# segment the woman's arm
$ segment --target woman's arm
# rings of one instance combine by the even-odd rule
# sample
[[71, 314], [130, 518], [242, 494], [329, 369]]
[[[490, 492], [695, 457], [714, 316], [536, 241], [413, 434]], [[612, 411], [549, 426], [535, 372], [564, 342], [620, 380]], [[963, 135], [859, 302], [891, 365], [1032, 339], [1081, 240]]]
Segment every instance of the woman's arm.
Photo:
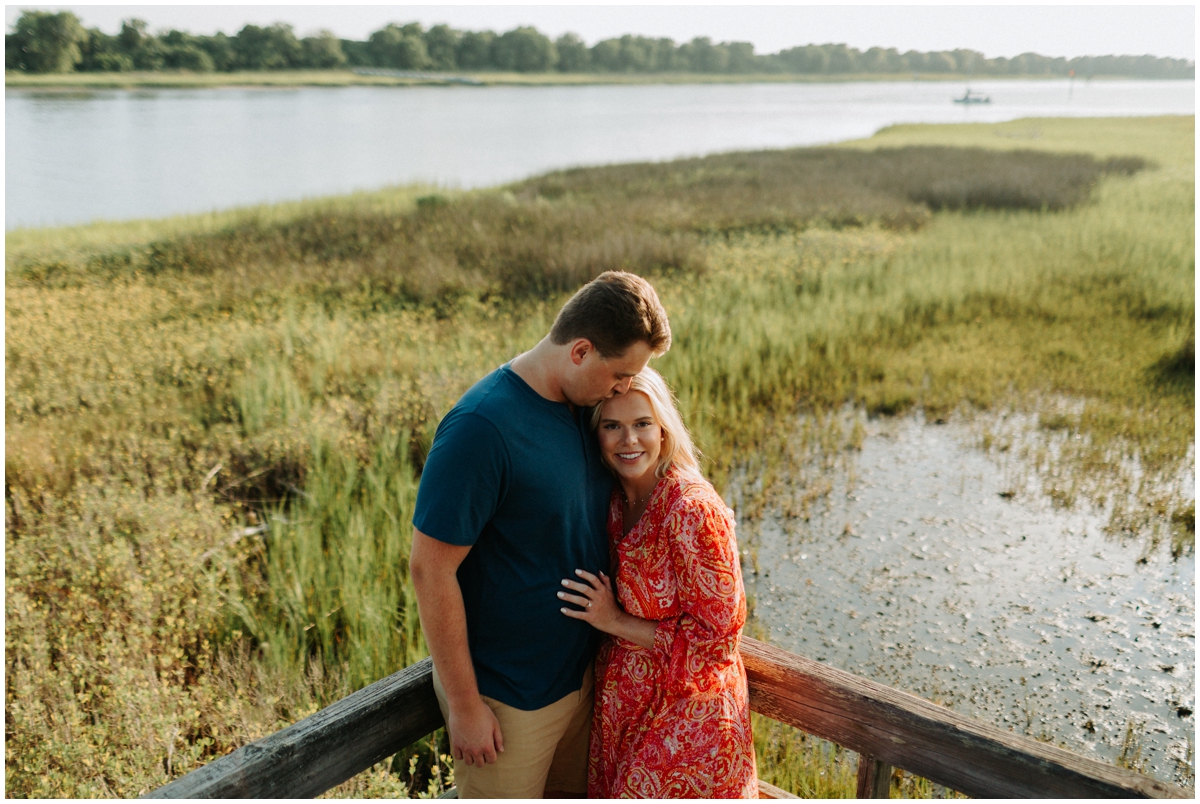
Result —
[[683, 500], [668, 516], [667, 526], [674, 543], [671, 553], [681, 613], [678, 617], [662, 621], [657, 629], [654, 649], [672, 669], [668, 675], [674, 683], [687, 688], [704, 682], [695, 676], [695, 668], [723, 668], [736, 659], [740, 632], [746, 618], [746, 605], [740, 570], [733, 520], [723, 502], [713, 491], [704, 497]]
[[579, 594], [571, 594], [560, 591], [557, 596], [564, 601], [578, 605], [580, 609], [561, 608], [564, 615], [587, 622], [598, 630], [626, 640], [647, 649], [653, 648], [658, 622], [633, 616], [623, 611], [616, 602], [609, 577], [601, 572], [599, 577], [578, 568], [575, 573], [587, 583], [563, 579], [562, 585]]

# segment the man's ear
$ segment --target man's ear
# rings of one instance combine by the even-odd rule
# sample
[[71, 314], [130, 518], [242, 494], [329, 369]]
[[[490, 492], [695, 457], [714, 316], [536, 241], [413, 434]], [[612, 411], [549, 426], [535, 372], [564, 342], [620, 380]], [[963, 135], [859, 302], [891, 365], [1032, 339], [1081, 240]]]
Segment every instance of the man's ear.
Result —
[[571, 344], [570, 355], [573, 364], [577, 366], [581, 365], [588, 353], [595, 350], [589, 339], [581, 338], [576, 340]]

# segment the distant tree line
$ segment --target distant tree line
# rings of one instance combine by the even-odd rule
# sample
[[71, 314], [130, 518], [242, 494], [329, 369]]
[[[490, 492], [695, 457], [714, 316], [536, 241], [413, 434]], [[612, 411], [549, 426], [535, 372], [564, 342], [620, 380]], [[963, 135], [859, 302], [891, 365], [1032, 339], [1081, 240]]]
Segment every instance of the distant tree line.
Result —
[[489, 31], [460, 31], [441, 24], [426, 29], [418, 23], [386, 25], [363, 41], [340, 39], [327, 30], [299, 39], [290, 25], [279, 23], [266, 27], [246, 25], [236, 34], [195, 35], [175, 30], [150, 34], [143, 20], [125, 20], [117, 34], [109, 35], [96, 28], [86, 29], [72, 12], [23, 11], [5, 42], [6, 69], [38, 73], [182, 70], [212, 72], [369, 67], [407, 70], [596, 73], [656, 73], [679, 72], [717, 74], [780, 73], [811, 74], [969, 73], [980, 76], [1033, 75], [1123, 76], [1145, 78], [1195, 78], [1195, 61], [1149, 56], [1048, 57], [1032, 53], [988, 59], [977, 51], [904, 52], [876, 47], [864, 51], [841, 44], [805, 45], [770, 54], [756, 54], [751, 42], [715, 42], [704, 36], [679, 45], [670, 39], [626, 35], [589, 45], [570, 32], [553, 40], [532, 27], [521, 27], [499, 34]]

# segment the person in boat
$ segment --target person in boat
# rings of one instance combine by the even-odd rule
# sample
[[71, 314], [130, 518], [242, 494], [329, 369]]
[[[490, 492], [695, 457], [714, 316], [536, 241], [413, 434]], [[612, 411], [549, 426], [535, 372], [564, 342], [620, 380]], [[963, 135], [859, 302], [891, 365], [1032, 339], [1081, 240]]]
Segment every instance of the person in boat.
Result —
[[435, 693], [447, 724], [459, 798], [582, 797], [587, 791], [588, 742], [593, 708], [592, 668], [599, 635], [586, 623], [562, 617], [555, 596], [562, 577], [581, 565], [600, 572], [608, 568], [606, 516], [613, 479], [603, 463], [587, 417], [588, 408], [627, 389], [651, 356], [667, 352], [671, 337], [668, 319], [650, 283], [627, 272], [605, 272], [579, 290], [561, 309], [549, 334], [533, 348], [492, 372], [470, 388], [440, 422], [423, 470], [415, 508], [410, 566], [423, 633], [433, 659]]
[[739, 651], [740, 634], [747, 612], [732, 512], [701, 473], [692, 441], [665, 380], [650, 367], [635, 376], [628, 392], [599, 404], [591, 416], [603, 458], [618, 479], [607, 509], [611, 575], [579, 569], [558, 594], [566, 617], [588, 623], [606, 635], [596, 660], [596, 695], [588, 774], [588, 797], [707, 798], [757, 798], [758, 792], [746, 673]]

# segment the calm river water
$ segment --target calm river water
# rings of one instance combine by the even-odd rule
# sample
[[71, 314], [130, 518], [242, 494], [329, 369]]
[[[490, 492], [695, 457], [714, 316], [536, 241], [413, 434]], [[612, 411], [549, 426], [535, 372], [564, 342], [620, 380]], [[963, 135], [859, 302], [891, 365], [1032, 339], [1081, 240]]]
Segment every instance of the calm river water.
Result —
[[639, 160], [656, 160], [728, 150], [817, 144], [868, 136], [885, 125], [904, 122], [1004, 121], [1027, 116], [1102, 116], [1195, 114], [1195, 81], [1096, 81], [977, 81], [971, 89], [993, 96], [991, 105], [968, 107], [951, 103], [964, 86], [945, 82], [541, 87], [380, 87], [52, 92], [8, 89], [5, 96], [6, 229], [171, 215], [422, 182], [465, 188], [490, 185], [557, 168]]

